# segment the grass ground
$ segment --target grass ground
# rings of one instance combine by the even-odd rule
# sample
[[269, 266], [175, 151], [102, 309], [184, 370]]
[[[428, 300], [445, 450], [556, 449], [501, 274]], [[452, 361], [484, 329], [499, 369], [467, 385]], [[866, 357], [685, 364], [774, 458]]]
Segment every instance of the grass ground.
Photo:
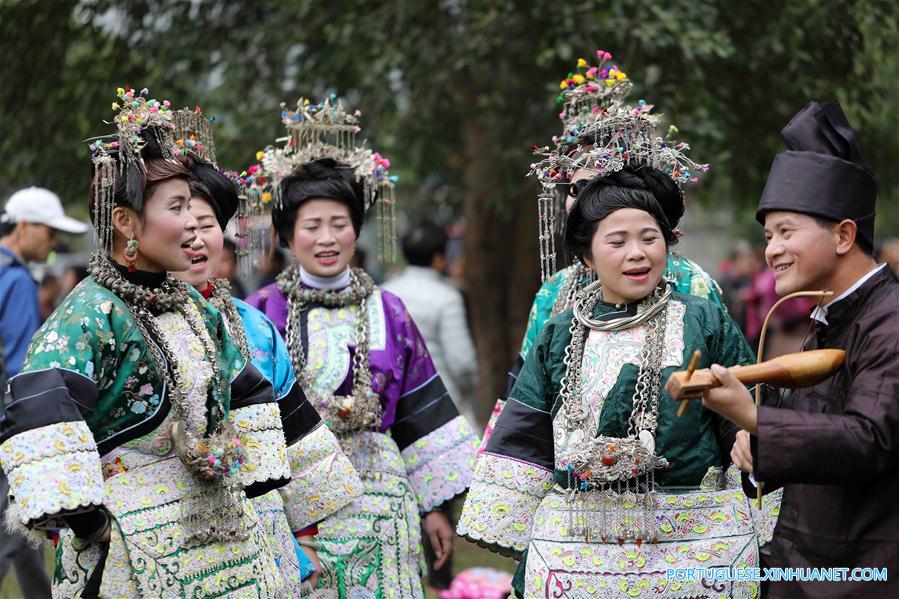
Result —
[[[515, 570], [515, 562], [472, 544], [457, 537], [455, 541], [455, 549], [453, 567], [455, 573], [470, 567], [490, 567], [511, 572]], [[14, 573], [11, 567], [8, 574], [0, 584], [0, 599], [21, 599], [22, 596]], [[48, 575], [52, 575], [54, 563], [54, 555], [50, 550], [45, 550], [45, 559]], [[428, 593], [428, 599], [436, 599], [438, 595]]]

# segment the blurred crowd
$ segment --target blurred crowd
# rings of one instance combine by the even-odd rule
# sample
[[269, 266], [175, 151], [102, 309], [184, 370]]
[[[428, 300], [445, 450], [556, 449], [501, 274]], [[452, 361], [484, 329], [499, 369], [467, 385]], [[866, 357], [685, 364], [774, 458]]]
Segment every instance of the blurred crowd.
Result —
[[[728, 256], [720, 261], [717, 271], [717, 280], [723, 292], [724, 299], [730, 313], [752, 346], [757, 350], [763, 323], [770, 309], [780, 299], [775, 290], [774, 272], [765, 262], [765, 245], [753, 245], [743, 239], [735, 243]], [[809, 315], [815, 303], [811, 298], [793, 298], [783, 303], [771, 317], [765, 343], [765, 357], [768, 358], [800, 350], [811, 326]], [[899, 239], [890, 238], [874, 250], [877, 263], [888, 263], [893, 272], [899, 275]]]

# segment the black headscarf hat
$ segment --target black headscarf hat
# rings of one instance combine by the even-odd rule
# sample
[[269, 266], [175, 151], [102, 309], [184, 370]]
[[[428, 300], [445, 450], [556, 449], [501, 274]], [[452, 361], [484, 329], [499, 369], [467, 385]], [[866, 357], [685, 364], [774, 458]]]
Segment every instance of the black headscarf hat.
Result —
[[775, 157], [756, 214], [757, 220], [764, 225], [765, 214], [772, 211], [784, 211], [797, 212], [837, 221], [851, 219], [858, 225], [858, 243], [869, 249], [873, 247], [876, 194], [877, 190], [875, 177], [862, 158], [858, 141], [838, 102], [834, 101], [824, 104], [812, 101], [794, 116], [781, 132], [781, 137], [788, 149]]

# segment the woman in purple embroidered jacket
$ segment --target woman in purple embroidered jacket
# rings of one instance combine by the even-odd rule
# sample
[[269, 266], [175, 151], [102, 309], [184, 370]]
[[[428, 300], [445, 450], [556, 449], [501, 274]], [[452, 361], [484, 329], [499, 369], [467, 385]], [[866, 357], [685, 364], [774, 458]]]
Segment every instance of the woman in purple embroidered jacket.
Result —
[[[438, 557], [438, 567], [452, 552], [452, 529], [440, 506], [466, 490], [473, 473], [477, 438], [458, 413], [434, 367], [422, 337], [399, 298], [376, 287], [363, 270], [348, 268], [367, 208], [393, 190], [386, 176], [387, 161], [366, 149], [353, 147], [356, 115], [350, 115], [332, 98], [320, 104], [299, 103], [297, 112], [282, 115], [293, 137], [285, 149], [267, 150], [262, 163], [277, 189], [272, 219], [282, 245], [290, 248], [297, 261], [272, 284], [246, 300], [264, 312], [284, 332], [294, 367], [306, 395], [334, 431], [363, 480], [363, 496], [319, 525], [321, 576], [318, 589], [322, 596], [357, 597], [422, 597], [420, 517]], [[271, 173], [285, 161], [293, 166], [283, 179]]]

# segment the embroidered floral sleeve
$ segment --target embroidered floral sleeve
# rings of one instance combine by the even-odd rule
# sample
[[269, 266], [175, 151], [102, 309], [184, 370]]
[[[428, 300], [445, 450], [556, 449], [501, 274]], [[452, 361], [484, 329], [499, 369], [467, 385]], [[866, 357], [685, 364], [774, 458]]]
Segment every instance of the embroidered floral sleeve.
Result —
[[531, 350], [505, 406], [496, 420], [492, 435], [478, 461], [477, 468], [458, 526], [458, 534], [470, 541], [504, 555], [518, 557], [527, 547], [530, 539], [534, 513], [554, 484], [554, 453], [552, 421], [549, 409], [552, 403], [552, 386], [544, 364], [549, 343], [547, 331], [541, 331], [537, 342]]
[[287, 483], [290, 477], [290, 471], [278, 404], [273, 402], [250, 405], [232, 410], [230, 417], [243, 442], [246, 457], [240, 471], [241, 479], [249, 497], [256, 497]]
[[401, 389], [390, 431], [401, 452], [412, 487], [422, 512], [429, 512], [468, 489], [473, 475], [479, 440], [465, 419], [459, 413], [435, 367], [421, 334], [399, 298], [384, 291], [385, 303], [390, 302], [392, 311], [397, 314], [398, 334], [405, 347]]
[[[149, 431], [145, 423], [159, 420], [166, 413], [165, 383], [157, 374], [160, 369], [155, 363], [128, 309], [120, 299], [88, 277], [68, 296], [34, 336], [21, 375], [29, 373], [29, 378], [43, 377], [42, 372], [56, 369], [64, 379], [69, 400], [74, 402], [93, 435], [101, 455], [130, 438], [135, 438]], [[44, 383], [36, 382], [32, 386]]]
[[280, 489], [291, 530], [300, 531], [320, 522], [351, 502], [362, 490], [362, 484], [355, 469], [341, 449], [337, 439], [321, 421], [312, 431], [298, 440], [288, 448], [289, 463], [292, 476], [291, 482]]
[[[65, 526], [63, 518], [66, 514], [90, 511], [102, 505], [105, 495], [99, 455], [92, 435], [84, 421], [79, 418], [39, 426], [5, 438], [0, 446], [0, 464], [9, 481], [10, 509], [7, 519], [27, 528], [59, 528]], [[35, 401], [27, 396], [17, 401]]]
[[533, 516], [543, 498], [553, 486], [553, 473], [534, 464], [507, 456], [485, 452], [479, 458], [475, 475], [458, 526], [458, 534], [479, 545], [507, 556], [517, 557], [527, 548], [533, 523]]
[[11, 516], [21, 525], [30, 528], [55, 528], [65, 526], [64, 517], [68, 514], [91, 511], [103, 504], [104, 488], [97, 442], [86, 420], [96, 413], [99, 401], [99, 377], [115, 363], [115, 340], [109, 316], [114, 310], [113, 302], [98, 301], [90, 310], [79, 309], [84, 299], [83, 285], [54, 314], [35, 335], [21, 372], [9, 381], [9, 391], [4, 400], [4, 417], [0, 422], [0, 465], [9, 479]]
[[447, 501], [464, 492], [469, 486], [475, 466], [475, 458], [479, 440], [473, 432], [464, 417], [458, 415], [450, 421], [420, 438], [402, 450], [401, 454], [405, 462], [410, 481], [416, 494], [420, 510], [424, 512], [432, 511]]

